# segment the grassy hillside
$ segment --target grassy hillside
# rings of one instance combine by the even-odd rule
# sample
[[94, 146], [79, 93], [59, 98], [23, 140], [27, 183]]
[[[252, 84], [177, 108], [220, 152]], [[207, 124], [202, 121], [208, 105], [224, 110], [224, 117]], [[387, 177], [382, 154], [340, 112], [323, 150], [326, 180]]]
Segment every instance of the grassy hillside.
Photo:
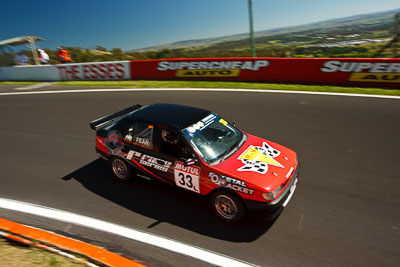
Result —
[[[395, 14], [400, 12], [400, 8], [392, 11], [381, 12], [336, 19], [319, 22], [311, 24], [292, 27], [261, 31], [255, 33], [256, 41], [257, 56], [270, 56], [274, 57], [278, 56], [283, 57], [289, 56], [298, 57], [319, 57], [323, 56], [336, 57], [346, 56], [355, 57], [371, 57], [393, 37], [393, 19]], [[190, 40], [139, 50], [143, 53], [149, 52], [148, 50], [156, 51], [161, 57], [199, 57], [222, 56], [250, 56], [248, 34], [240, 34], [231, 36], [198, 40]], [[383, 54], [384, 57], [392, 57], [390, 50], [389, 53]]]

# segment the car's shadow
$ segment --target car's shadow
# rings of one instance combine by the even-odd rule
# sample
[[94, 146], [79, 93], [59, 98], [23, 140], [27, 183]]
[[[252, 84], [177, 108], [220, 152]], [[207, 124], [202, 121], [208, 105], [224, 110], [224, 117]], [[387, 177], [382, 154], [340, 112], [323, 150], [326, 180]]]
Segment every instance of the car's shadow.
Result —
[[121, 206], [134, 212], [156, 220], [157, 221], [146, 227], [151, 228], [162, 222], [166, 222], [198, 233], [207, 236], [219, 239], [235, 242], [250, 242], [257, 239], [266, 232], [272, 225], [275, 221], [267, 221], [252, 219], [247, 219], [235, 224], [229, 224], [222, 222], [216, 218], [212, 211], [206, 198], [194, 194], [168, 185], [160, 182], [143, 180], [139, 178], [127, 184], [123, 184], [113, 179], [106, 162], [102, 159], [98, 159], [61, 178], [64, 180], [74, 179], [79, 182], [86, 188], [92, 192]]

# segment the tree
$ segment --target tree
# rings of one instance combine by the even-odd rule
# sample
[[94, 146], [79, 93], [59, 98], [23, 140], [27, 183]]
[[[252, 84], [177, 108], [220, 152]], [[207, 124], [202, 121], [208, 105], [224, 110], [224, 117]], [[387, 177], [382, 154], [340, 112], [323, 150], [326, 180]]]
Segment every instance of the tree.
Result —
[[107, 49], [101, 46], [96, 46], [96, 50], [101, 51], [107, 52]]
[[119, 48], [113, 48], [111, 51], [113, 59], [114, 60], [122, 60], [126, 59], [126, 54]]

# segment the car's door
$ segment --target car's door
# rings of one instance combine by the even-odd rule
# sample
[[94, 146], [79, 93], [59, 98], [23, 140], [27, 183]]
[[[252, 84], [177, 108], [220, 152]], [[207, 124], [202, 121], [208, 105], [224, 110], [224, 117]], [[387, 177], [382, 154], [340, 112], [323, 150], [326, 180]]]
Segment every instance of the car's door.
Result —
[[144, 175], [158, 178], [167, 182], [171, 183], [172, 181], [171, 173], [173, 172], [173, 161], [159, 155], [158, 150], [159, 152], [158, 144], [155, 140], [155, 133], [154, 126], [150, 124], [141, 122], [134, 122], [124, 134], [123, 141], [124, 146], [123, 151], [126, 156], [126, 159], [129, 161]]
[[[141, 122], [134, 122], [124, 135], [123, 139], [124, 147], [123, 149], [127, 159], [147, 176], [155, 177], [164, 181], [200, 194], [200, 166], [193, 152], [190, 147], [185, 141], [178, 131], [169, 129], [164, 126], [156, 126]], [[163, 133], [169, 132], [168, 138], [163, 138]]]
[[169, 173], [169, 177], [172, 183], [179, 187], [198, 193], [200, 193], [200, 170], [201, 172], [200, 164], [195, 155], [191, 147], [183, 137], [179, 131], [160, 126], [155, 132], [156, 140], [159, 140], [159, 157], [173, 163], [171, 170]]

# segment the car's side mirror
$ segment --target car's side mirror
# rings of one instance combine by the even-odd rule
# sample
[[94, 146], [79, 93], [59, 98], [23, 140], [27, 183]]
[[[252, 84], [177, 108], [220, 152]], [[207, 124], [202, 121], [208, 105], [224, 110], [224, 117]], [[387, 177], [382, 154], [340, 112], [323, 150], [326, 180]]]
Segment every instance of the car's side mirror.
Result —
[[232, 124], [235, 128], [236, 127], [236, 123], [234, 122], [232, 122]]
[[186, 166], [190, 166], [194, 165], [198, 162], [197, 159], [193, 158], [189, 158], [185, 160], [184, 165]]

